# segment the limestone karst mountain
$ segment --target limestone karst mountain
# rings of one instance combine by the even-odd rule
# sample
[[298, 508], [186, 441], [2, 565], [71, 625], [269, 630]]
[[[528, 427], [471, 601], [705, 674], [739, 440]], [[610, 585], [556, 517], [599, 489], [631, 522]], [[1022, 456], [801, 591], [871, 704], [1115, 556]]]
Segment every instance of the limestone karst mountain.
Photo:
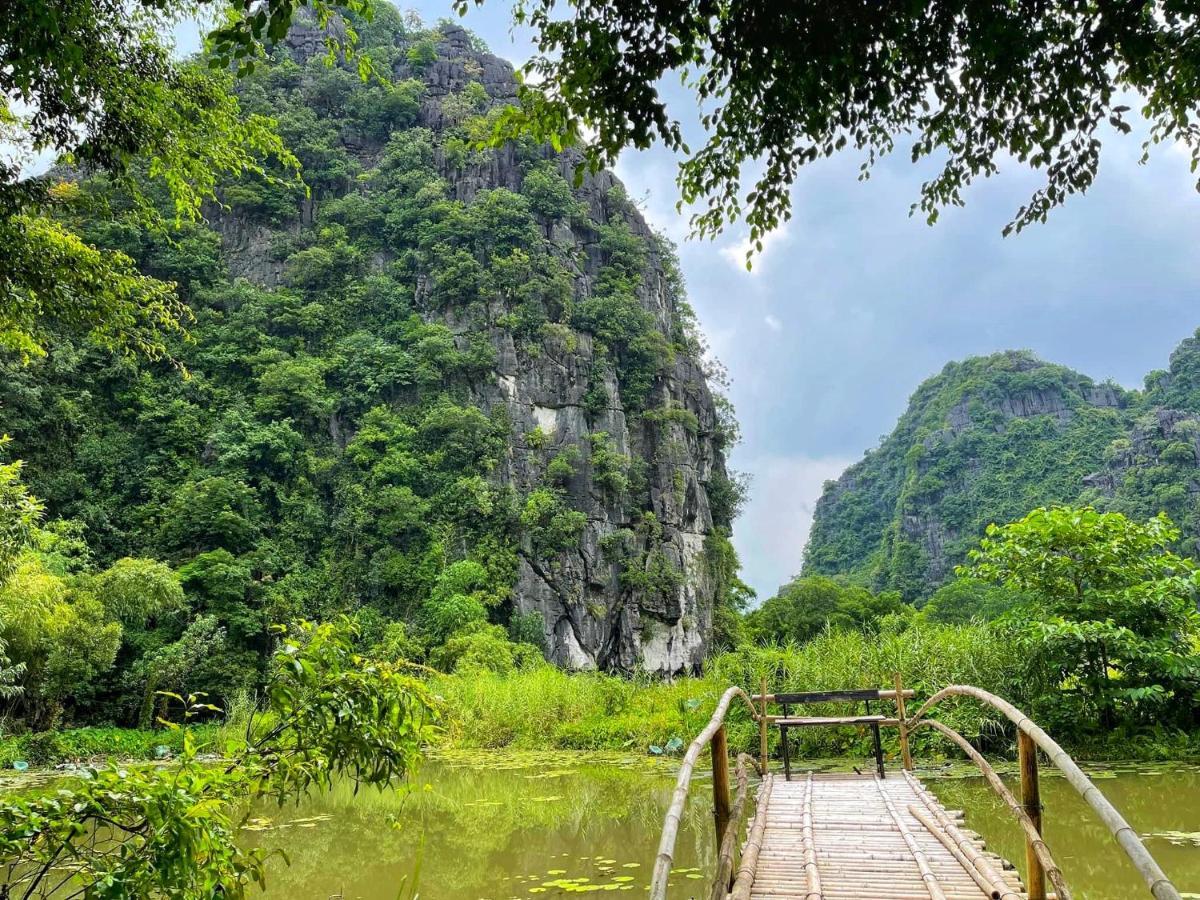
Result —
[[405, 26], [388, 8], [360, 30], [365, 51], [392, 76], [391, 88], [362, 82], [350, 66], [326, 66], [321, 32], [302, 24], [238, 88], [244, 109], [273, 116], [302, 163], [310, 195], [281, 180], [250, 177], [224, 187], [208, 226], [186, 227], [168, 240], [140, 230], [134, 220], [77, 217], [89, 240], [130, 253], [147, 272], [178, 281], [196, 315], [192, 341], [175, 349], [191, 378], [166, 365], [134, 365], [64, 341], [47, 360], [8, 368], [0, 382], [4, 426], [50, 516], [85, 534], [103, 560], [137, 552], [169, 559], [225, 627], [245, 660], [262, 651], [264, 624], [286, 616], [354, 613], [382, 634], [396, 621], [434, 646], [482, 606], [488, 619], [567, 667], [672, 673], [698, 668], [733, 578], [728, 532], [738, 493], [723, 460], [731, 429], [726, 406], [714, 401], [701, 361], [702, 351], [671, 247], [653, 233], [612, 174], [601, 170], [574, 184], [576, 158], [527, 141], [480, 151], [473, 140], [516, 94], [514, 71], [461, 28]]

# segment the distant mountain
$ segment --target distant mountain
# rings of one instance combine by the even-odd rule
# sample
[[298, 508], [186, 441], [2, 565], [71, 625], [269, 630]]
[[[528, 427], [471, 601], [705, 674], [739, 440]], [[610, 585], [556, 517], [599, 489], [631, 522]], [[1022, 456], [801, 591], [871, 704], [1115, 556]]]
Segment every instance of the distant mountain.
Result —
[[878, 589], [897, 589], [910, 601], [926, 595], [947, 579], [991, 522], [1010, 522], [1039, 505], [1080, 502], [1143, 517], [1165, 510], [1185, 531], [1184, 550], [1195, 554], [1200, 533], [1200, 335], [1199, 331], [1173, 352], [1168, 370], [1148, 374], [1143, 391], [1131, 391], [1043, 361], [1027, 351], [1010, 351], [949, 364], [917, 389], [892, 433], [835, 481], [828, 482], [819, 501], [803, 567], [804, 574], [843, 574]]

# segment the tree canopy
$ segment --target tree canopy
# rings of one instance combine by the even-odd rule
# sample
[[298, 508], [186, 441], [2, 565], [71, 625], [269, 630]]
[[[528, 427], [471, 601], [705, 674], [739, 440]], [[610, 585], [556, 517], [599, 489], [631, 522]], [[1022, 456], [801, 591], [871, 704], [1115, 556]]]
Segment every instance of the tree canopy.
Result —
[[[28, 358], [44, 355], [49, 332], [64, 324], [112, 349], [153, 358], [166, 353], [166, 335], [187, 325], [190, 314], [175, 296], [174, 285], [138, 273], [128, 255], [96, 249], [44, 214], [74, 197], [53, 177], [30, 177], [24, 165], [32, 154], [49, 152], [61, 161], [116, 181], [150, 223], [163, 219], [161, 195], [168, 197], [174, 221], [196, 220], [222, 180], [247, 174], [299, 184], [299, 161], [285, 145], [269, 115], [242, 113], [229, 67], [245, 72], [270, 44], [283, 36], [300, 6], [325, 22], [337, 11], [370, 19], [370, 0], [198, 0], [194, 2], [98, 0], [13, 0], [0, 8], [0, 139], [10, 150], [0, 160], [0, 280], [0, 349], [16, 350]], [[209, 65], [176, 59], [161, 36], [180, 20], [207, 15], [222, 23], [209, 34]], [[328, 31], [329, 54], [352, 53], [358, 35], [350, 24]]]
[[1191, 698], [1200, 685], [1200, 667], [1192, 645], [1200, 629], [1197, 599], [1200, 594], [1200, 576], [1195, 563], [1170, 551], [1180, 533], [1163, 514], [1139, 523], [1117, 512], [1102, 513], [1090, 508], [1037, 508], [1017, 522], [988, 528], [988, 534], [960, 573], [1022, 592], [1025, 598], [1012, 619], [1024, 643], [1032, 681], [1044, 686], [1058, 703], [1095, 712], [1102, 727], [1113, 727], [1118, 709], [1163, 724], [1189, 715], [1188, 704], [1175, 703], [1176, 698]]
[[[742, 216], [756, 242], [791, 214], [790, 187], [802, 166], [848, 148], [862, 152], [864, 177], [878, 158], [906, 140], [912, 160], [935, 159], [942, 169], [923, 184], [915, 207], [932, 222], [944, 206], [963, 204], [964, 191], [976, 178], [990, 176], [1009, 158], [1045, 173], [1045, 184], [1017, 210], [1005, 232], [1045, 219], [1050, 210], [1093, 182], [1100, 159], [1100, 136], [1106, 128], [1128, 134], [1130, 103], [1139, 103], [1152, 128], [1146, 146], [1166, 141], [1184, 145], [1195, 163], [1200, 160], [1200, 132], [1194, 121], [1200, 95], [1195, 53], [1200, 42], [1200, 16], [1191, 4], [1161, 1], [1148, 3], [915, 3], [892, 0], [864, 4], [720, 2], [709, 0], [649, 4], [628, 0], [557, 4], [552, 0], [521, 0], [515, 18], [535, 30], [538, 52], [528, 63], [522, 109], [501, 123], [500, 136], [532, 126], [539, 135], [581, 145], [593, 165], [611, 164], [624, 147], [646, 148], [657, 141], [686, 154], [678, 175], [683, 202], [707, 204], [692, 222], [699, 235], [710, 235]], [[667, 76], [682, 77], [699, 102], [706, 137], [699, 148], [688, 147], [678, 112], [659, 86]]]

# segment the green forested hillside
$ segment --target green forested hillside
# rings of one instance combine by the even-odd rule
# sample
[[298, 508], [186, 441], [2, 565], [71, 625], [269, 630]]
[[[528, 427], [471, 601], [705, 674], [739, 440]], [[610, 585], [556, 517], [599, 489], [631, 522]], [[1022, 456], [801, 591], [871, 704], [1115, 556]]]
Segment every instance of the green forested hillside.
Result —
[[737, 584], [727, 535], [740, 493], [725, 471], [722, 450], [733, 431], [727, 408], [711, 397], [671, 247], [651, 233], [612, 177], [601, 171], [572, 187], [573, 161], [529, 141], [490, 151], [473, 150], [471, 140], [516, 93], [512, 71], [459, 27], [424, 30], [382, 5], [360, 31], [362, 48], [392, 83], [363, 82], [351, 66], [328, 66], [316, 28], [301, 25], [237, 86], [244, 111], [272, 116], [301, 163], [308, 191], [285, 178], [250, 177], [222, 187], [208, 222], [162, 234], [148, 230], [104, 180], [61, 171], [62, 217], [90, 242], [126, 253], [148, 274], [176, 282], [195, 319], [164, 362], [127, 359], [62, 334], [43, 360], [0, 356], [0, 432], [12, 435], [6, 458], [24, 460], [23, 479], [45, 505], [46, 517], [0, 600], [12, 658], [38, 675], [18, 705], [41, 726], [63, 718], [146, 722], [154, 690], [207, 690], [222, 702], [255, 685], [274, 622], [352, 614], [374, 653], [452, 668], [463, 663], [503, 670], [546, 655], [563, 664], [621, 670], [678, 671], [698, 666]]
[[1013, 521], [1039, 505], [1084, 502], [1142, 519], [1164, 511], [1183, 527], [1183, 550], [1194, 553], [1200, 528], [1196, 495], [1200, 494], [1200, 349], [1194, 336], [1184, 341], [1171, 357], [1169, 369], [1147, 375], [1145, 390], [1131, 392], [1040, 360], [1026, 352], [1007, 352], [951, 364], [918, 388], [893, 432], [837, 480], [828, 483], [818, 504], [804, 560], [804, 574], [845, 575], [879, 590], [899, 590], [908, 601], [924, 598], [951, 576], [989, 524]]

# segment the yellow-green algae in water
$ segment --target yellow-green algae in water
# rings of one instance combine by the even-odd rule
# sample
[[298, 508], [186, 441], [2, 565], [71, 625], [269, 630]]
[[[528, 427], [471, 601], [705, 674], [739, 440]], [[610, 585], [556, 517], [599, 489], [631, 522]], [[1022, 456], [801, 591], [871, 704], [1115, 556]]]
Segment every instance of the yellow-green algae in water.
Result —
[[[496, 753], [442, 754], [424, 764], [404, 795], [341, 786], [298, 807], [258, 807], [245, 834], [247, 843], [287, 852], [292, 865], [271, 861], [266, 898], [355, 898], [391, 900], [418, 892], [422, 900], [497, 900], [589, 894], [645, 897], [678, 760], [653, 760], [630, 754]], [[682, 896], [696, 894], [715, 862], [710, 785], [698, 778], [680, 831], [672, 880]]]

